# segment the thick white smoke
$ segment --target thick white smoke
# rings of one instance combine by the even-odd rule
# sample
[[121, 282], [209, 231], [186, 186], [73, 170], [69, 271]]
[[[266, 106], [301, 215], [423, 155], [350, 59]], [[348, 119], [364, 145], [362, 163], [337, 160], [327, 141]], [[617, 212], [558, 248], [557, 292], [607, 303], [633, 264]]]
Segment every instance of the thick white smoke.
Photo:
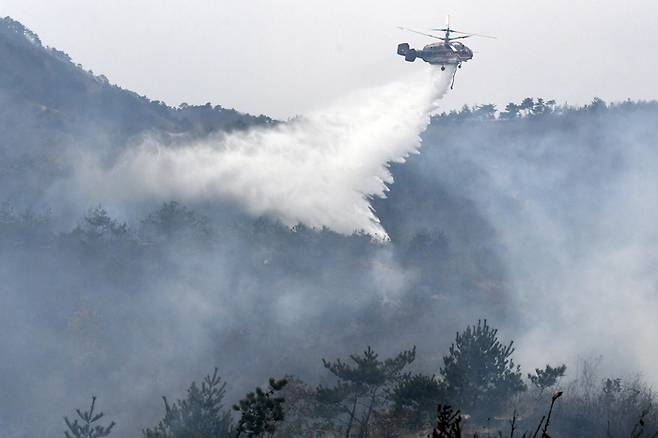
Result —
[[273, 128], [259, 128], [196, 142], [182, 147], [164, 147], [151, 139], [125, 154], [112, 168], [103, 170], [90, 160], [79, 169], [77, 187], [89, 187], [89, 201], [100, 198], [113, 203], [129, 201], [135, 197], [189, 200], [225, 199], [238, 202], [251, 214], [271, 216], [290, 226], [300, 223], [310, 227], [326, 227], [340, 233], [365, 232], [382, 238], [386, 235], [370, 205], [369, 198], [373, 196], [383, 197], [393, 179], [388, 169], [388, 163], [403, 161], [420, 147], [419, 134], [427, 127], [430, 115], [437, 109], [437, 103], [446, 92], [455, 70], [449, 67], [445, 72], [434, 68], [401, 82], [358, 92], [321, 110]]
[[[622, 111], [600, 126], [585, 118], [579, 127], [582, 141], [566, 146], [564, 138], [544, 125], [540, 135], [526, 135], [521, 131], [500, 141], [482, 138], [477, 141], [442, 145], [440, 159], [433, 161], [435, 174], [442, 184], [474, 201], [482, 213], [493, 226], [503, 246], [510, 285], [517, 294], [515, 306], [525, 330], [516, 337], [519, 362], [531, 369], [564, 360], [574, 372], [578, 361], [603, 354], [605, 373], [623, 377], [639, 369], [653, 385], [658, 385], [658, 356], [653, 348], [658, 327], [658, 258], [655, 251], [658, 246], [658, 151], [643, 131], [655, 120], [637, 114], [624, 119]], [[568, 115], [572, 119], [578, 122], [577, 115]]]

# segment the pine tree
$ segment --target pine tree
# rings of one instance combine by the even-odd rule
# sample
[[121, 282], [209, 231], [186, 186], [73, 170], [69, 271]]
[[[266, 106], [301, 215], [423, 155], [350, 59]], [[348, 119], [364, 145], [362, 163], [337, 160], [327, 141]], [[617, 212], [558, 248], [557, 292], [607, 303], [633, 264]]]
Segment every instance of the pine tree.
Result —
[[244, 399], [239, 401], [233, 408], [236, 411], [240, 412], [241, 416], [236, 429], [237, 431], [236, 438], [242, 435], [250, 437], [263, 437], [266, 433], [269, 436], [273, 435], [276, 430], [277, 423], [283, 421], [284, 417], [283, 404], [285, 401], [283, 397], [275, 397], [275, 395], [285, 387], [287, 383], [286, 379], [277, 380], [273, 378], [269, 378], [269, 388], [266, 392], [260, 388], [256, 388], [255, 392], [249, 392]]
[[222, 404], [225, 393], [226, 383], [223, 383], [218, 373], [219, 369], [215, 368], [214, 373], [205, 377], [200, 388], [194, 381], [188, 390], [186, 399], [178, 400], [171, 405], [164, 396], [165, 416], [154, 429], [146, 429], [143, 433], [144, 438], [232, 438], [234, 434], [230, 412], [224, 409]]
[[489, 413], [494, 413], [501, 408], [513, 395], [526, 389], [519, 366], [515, 365], [511, 357], [514, 352], [513, 341], [504, 346], [498, 339], [498, 330], [490, 327], [485, 320], [477, 322], [477, 326], [469, 326], [463, 333], [457, 333], [455, 341], [450, 347], [449, 354], [443, 357], [443, 366], [440, 373], [446, 386], [447, 399], [455, 406], [459, 406], [463, 411], [473, 415], [481, 413], [485, 410]]
[[339, 359], [334, 362], [329, 362], [323, 359], [323, 364], [338, 380], [336, 386], [332, 387], [319, 386], [317, 391], [319, 400], [328, 408], [326, 413], [331, 417], [343, 417], [345, 426], [344, 433], [345, 438], [351, 437], [355, 423], [359, 425], [358, 436], [364, 438], [369, 436], [369, 425], [373, 412], [384, 400], [384, 390], [398, 381], [402, 376], [403, 369], [415, 360], [415, 346], [410, 350], [399, 353], [396, 357], [383, 360], [369, 346], [362, 355], [350, 355], [351, 363], [345, 362]]
[[566, 369], [566, 365], [562, 365], [554, 368], [547, 364], [544, 370], [540, 369], [535, 369], [535, 374], [527, 374], [528, 378], [534, 386], [542, 392], [547, 389], [557, 384], [558, 380], [565, 375]]
[[430, 424], [436, 413], [436, 406], [445, 396], [445, 389], [443, 383], [438, 380], [435, 376], [429, 376], [421, 374], [405, 374], [394, 387], [390, 394], [390, 398], [393, 403], [393, 411], [398, 418], [404, 419], [405, 423], [412, 429], [419, 429]]
[[96, 398], [95, 395], [92, 399], [90, 410], [83, 412], [76, 408], [76, 412], [81, 422], [75, 419], [71, 422], [67, 417], [64, 417], [65, 422], [69, 430], [64, 432], [66, 437], [67, 438], [99, 438], [109, 436], [115, 424], [114, 420], [107, 427], [95, 424], [105, 416], [102, 412], [94, 414]]

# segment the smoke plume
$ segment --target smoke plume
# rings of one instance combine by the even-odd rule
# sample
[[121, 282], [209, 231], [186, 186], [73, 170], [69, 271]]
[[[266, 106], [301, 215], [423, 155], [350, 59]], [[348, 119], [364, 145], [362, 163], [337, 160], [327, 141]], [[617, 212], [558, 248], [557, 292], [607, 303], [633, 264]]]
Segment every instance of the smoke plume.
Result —
[[404, 162], [409, 155], [417, 152], [420, 145], [419, 135], [427, 126], [440, 98], [445, 94], [454, 73], [454, 67], [442, 71], [434, 69], [401, 82], [358, 92], [334, 103], [327, 108], [274, 127], [254, 129], [190, 143], [180, 147], [165, 147], [151, 138], [126, 153], [110, 169], [104, 169], [87, 156], [85, 165], [80, 166], [73, 188], [91, 191], [81, 195], [91, 203], [99, 199], [99, 192], [106, 205], [129, 203], [137, 199], [179, 199], [183, 201], [212, 201], [218, 199], [237, 202], [250, 214], [257, 216], [268, 215], [291, 227], [299, 223], [316, 228], [325, 227], [346, 235], [359, 230], [384, 239], [386, 235], [368, 200], [373, 196], [384, 197], [393, 179], [388, 167], [389, 162]]
[[[655, 113], [632, 111], [621, 106], [598, 113], [594, 110], [570, 113], [559, 118], [537, 118], [518, 125], [513, 134], [487, 124], [460, 131], [460, 137], [446, 139], [445, 129], [431, 128], [425, 140], [429, 145], [441, 142], [441, 148], [428, 148], [421, 162], [443, 186], [472, 200], [493, 227], [504, 248], [504, 258], [523, 328], [515, 328], [520, 362], [529, 367], [541, 367], [549, 361], [565, 360], [575, 371], [575, 364], [588, 356], [603, 355], [607, 374], [625, 375], [640, 369], [653, 384], [657, 383], [658, 358], [648, 346], [658, 329], [654, 310], [658, 308], [658, 272], [656, 260], [658, 208], [655, 201], [658, 196], [658, 153], [655, 147]], [[575, 127], [564, 129], [561, 120], [569, 120]]]

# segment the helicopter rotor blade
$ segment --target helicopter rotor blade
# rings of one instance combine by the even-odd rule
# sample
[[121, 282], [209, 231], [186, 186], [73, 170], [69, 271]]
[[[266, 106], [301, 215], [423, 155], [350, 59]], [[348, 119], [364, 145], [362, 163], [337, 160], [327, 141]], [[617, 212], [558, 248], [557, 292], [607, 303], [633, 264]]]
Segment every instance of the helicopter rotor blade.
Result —
[[465, 33], [467, 32], [456, 31], [450, 28], [432, 28], [428, 30], [435, 31], [439, 31], [443, 32], [450, 31], [450, 33]]
[[497, 39], [497, 37], [483, 34], [482, 34], [473, 33], [469, 35], [479, 37], [485, 38], [492, 39]]
[[399, 29], [402, 30], [407, 31], [418, 34], [433, 38], [441, 40], [442, 38], [435, 35], [430, 34], [418, 31], [411, 29], [406, 28], [398, 26]]
[[461, 33], [466, 34], [470, 36], [474, 36], [479, 37], [491, 39], [498, 39], [494, 36], [493, 36], [482, 34], [474, 33], [458, 32]]
[[485, 38], [496, 39], [496, 38], [497, 37], [488, 35], [475, 33], [466, 32], [453, 30], [454, 29], [434, 29], [433, 27], [432, 31], [450, 31], [450, 33], [455, 33], [469, 35], [481, 37]]
[[448, 38], [448, 41], [452, 41], [453, 40], [469, 38], [470, 37], [475, 35], [464, 35], [466, 36], [452, 37]]

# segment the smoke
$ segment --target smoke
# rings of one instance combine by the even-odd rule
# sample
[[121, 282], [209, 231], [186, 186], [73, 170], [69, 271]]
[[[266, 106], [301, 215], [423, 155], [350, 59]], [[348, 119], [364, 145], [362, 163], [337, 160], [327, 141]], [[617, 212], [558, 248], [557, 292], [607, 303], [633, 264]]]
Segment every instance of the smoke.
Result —
[[145, 199], [178, 199], [184, 202], [197, 201], [229, 200], [240, 204], [250, 214], [271, 216], [289, 227], [299, 223], [316, 228], [325, 227], [345, 235], [359, 230], [384, 239], [386, 234], [369, 202], [372, 196], [384, 197], [393, 178], [388, 168], [389, 162], [404, 162], [409, 155], [417, 152], [420, 145], [419, 134], [426, 128], [439, 100], [446, 92], [454, 73], [453, 67], [442, 72], [435, 68], [401, 82], [357, 92], [323, 109], [275, 127], [254, 129], [189, 143], [181, 147], [166, 147], [151, 138], [126, 153], [109, 169], [100, 165], [96, 157], [88, 156], [81, 162], [75, 179], [65, 191], [83, 190], [82, 197], [88, 203], [103, 199], [106, 205], [124, 204]]
[[[513, 134], [488, 125], [461, 131], [462, 138], [452, 142], [444, 141], [441, 148], [424, 155], [424, 161], [440, 183], [472, 200], [494, 228], [504, 250], [503, 255], [520, 320], [514, 323], [520, 361], [528, 369], [565, 360], [574, 371], [579, 360], [600, 355], [604, 358], [604, 372], [622, 376], [640, 369], [655, 385], [658, 359], [649, 346], [658, 331], [655, 311], [658, 307], [658, 272], [656, 260], [658, 208], [655, 201], [658, 196], [658, 154], [655, 149], [654, 114], [634, 113], [622, 107], [605, 113], [569, 114], [565, 116], [573, 125], [565, 130], [559, 119], [538, 119], [518, 124]], [[446, 134], [437, 129], [428, 130], [429, 137]]]

